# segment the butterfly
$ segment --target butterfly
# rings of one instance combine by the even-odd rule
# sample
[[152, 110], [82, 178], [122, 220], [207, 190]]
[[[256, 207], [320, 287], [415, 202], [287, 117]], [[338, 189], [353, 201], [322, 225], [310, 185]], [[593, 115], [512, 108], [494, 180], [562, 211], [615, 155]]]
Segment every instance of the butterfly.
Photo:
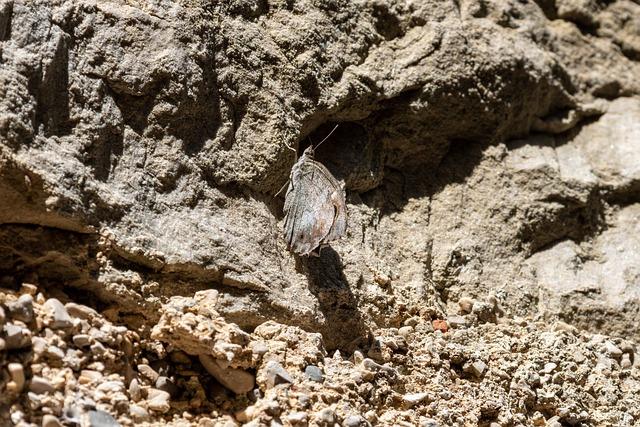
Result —
[[347, 215], [344, 184], [338, 181], [324, 165], [314, 159], [315, 149], [310, 145], [292, 168], [289, 183], [285, 197], [284, 210], [285, 215], [284, 226], [284, 235], [288, 249], [296, 254], [305, 256], [312, 255], [319, 256], [315, 250], [344, 235], [347, 228]]

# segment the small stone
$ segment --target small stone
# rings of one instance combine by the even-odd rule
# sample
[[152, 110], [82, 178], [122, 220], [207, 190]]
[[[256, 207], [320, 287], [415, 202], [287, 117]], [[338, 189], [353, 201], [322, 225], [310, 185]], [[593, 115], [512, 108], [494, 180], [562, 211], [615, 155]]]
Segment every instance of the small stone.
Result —
[[83, 305], [70, 302], [70, 303], [65, 304], [65, 308], [68, 314], [73, 317], [90, 320], [94, 318], [98, 317], [98, 313], [94, 310], [89, 307]]
[[432, 325], [434, 330], [438, 330], [442, 332], [442, 333], [446, 333], [449, 329], [446, 321], [441, 319], [436, 319], [432, 321]]
[[424, 392], [420, 392], [422, 393], [413, 393], [405, 394], [403, 397], [403, 401], [405, 405], [406, 406], [410, 407], [425, 400], [429, 397], [429, 394]]
[[6, 343], [4, 339], [2, 338], [0, 338], [0, 351], [2, 351], [6, 349]]
[[54, 298], [49, 298], [43, 306], [46, 311], [48, 311], [49, 315], [52, 317], [49, 323], [49, 327], [53, 329], [59, 329], [70, 328], [73, 324], [72, 319], [67, 311], [65, 307], [58, 299]]
[[613, 342], [609, 341], [605, 341], [604, 346], [605, 344], [605, 350], [607, 354], [611, 357], [616, 358], [616, 359], [621, 357], [623, 353], [621, 349], [616, 346]]
[[557, 364], [552, 362], [550, 362], [545, 364], [542, 370], [543, 373], [550, 374], [557, 368]]
[[484, 372], [486, 370], [487, 366], [483, 361], [479, 360], [472, 362], [467, 362], [463, 367], [463, 371], [469, 373], [470, 373], [476, 377], [476, 378], [480, 378]]
[[139, 364], [137, 367], [139, 373], [143, 376], [150, 380], [151, 382], [155, 384], [155, 383], [159, 377], [159, 373], [157, 372], [147, 364]]
[[207, 355], [200, 355], [199, 360], [208, 372], [225, 387], [237, 394], [242, 394], [251, 391], [255, 384], [255, 378], [252, 374], [241, 369], [227, 367], [223, 367], [219, 362], [212, 357]]
[[62, 423], [58, 420], [58, 418], [53, 415], [49, 414], [45, 414], [42, 419], [42, 427], [62, 427]]
[[267, 388], [272, 388], [278, 384], [287, 383], [292, 383], [293, 380], [288, 372], [283, 368], [281, 364], [275, 361], [269, 361], [266, 365], [265, 370], [266, 378], [266, 382]]
[[250, 347], [252, 351], [252, 353], [260, 356], [266, 354], [268, 351], [268, 347], [264, 341], [255, 341], [250, 344]]
[[129, 406], [129, 413], [133, 420], [139, 422], [147, 420], [149, 418], [149, 414], [146, 409], [138, 405], [134, 404], [133, 404]]
[[104, 411], [100, 410], [93, 410], [88, 412], [89, 418], [89, 427], [120, 427], [120, 425], [115, 419], [115, 418], [108, 413]]
[[30, 391], [37, 394], [41, 394], [50, 393], [55, 390], [49, 381], [42, 377], [38, 376], [33, 376], [31, 380], [30, 387], [29, 386]]
[[624, 353], [621, 360], [620, 365], [622, 369], [628, 369], [632, 366], [632, 362], [631, 361], [630, 356], [628, 353]]
[[326, 425], [333, 426], [336, 420], [335, 419], [335, 413], [332, 409], [328, 408], [325, 408], [315, 414], [314, 419], [321, 425]]
[[48, 343], [46, 339], [38, 336], [34, 336], [31, 340], [33, 352], [37, 355], [43, 355], [47, 349], [48, 345]]
[[342, 426], [347, 427], [359, 427], [366, 424], [366, 422], [361, 416], [357, 415], [350, 415], [346, 417], [342, 423]]
[[413, 332], [414, 328], [410, 326], [404, 326], [400, 328], [399, 328], [398, 332], [401, 336], [406, 338]]
[[81, 348], [89, 346], [91, 343], [91, 338], [89, 335], [85, 334], [77, 334], [72, 337], [72, 340], [75, 346]]
[[309, 379], [316, 382], [322, 382], [323, 380], [323, 375], [322, 370], [318, 367], [314, 365], [308, 365], [305, 369], [305, 376]]
[[10, 317], [15, 320], [19, 320], [28, 323], [32, 321], [34, 317], [33, 302], [33, 296], [26, 294], [20, 296], [16, 301], [12, 302], [6, 304], [7, 309]]
[[458, 302], [461, 314], [468, 314], [472, 312], [474, 301], [470, 298], [466, 297], [462, 297]]
[[9, 363], [7, 366], [11, 379], [15, 384], [15, 388], [18, 393], [22, 391], [26, 382], [23, 365], [19, 363]]
[[78, 379], [79, 384], [85, 384], [97, 383], [103, 379], [103, 374], [97, 371], [88, 369], [86, 370], [82, 370]]
[[435, 420], [430, 418], [426, 418], [421, 420], [420, 427], [440, 427], [440, 424]]
[[359, 364], [364, 360], [364, 355], [359, 350], [355, 350], [353, 354], [353, 360], [354, 364], [358, 365]]
[[155, 383], [155, 387], [160, 390], [164, 391], [170, 394], [171, 397], [175, 397], [180, 394], [180, 390], [167, 376], [159, 376]]
[[4, 310], [2, 306], [0, 306], [0, 326], [1, 328], [4, 324], [6, 319], [6, 315]]
[[100, 355], [104, 353], [106, 350], [104, 346], [101, 342], [95, 341], [90, 347], [90, 349], [92, 353]]
[[461, 316], [454, 315], [448, 317], [447, 320], [449, 324], [452, 328], [457, 329], [465, 327], [467, 324], [465, 317]]
[[7, 350], [18, 349], [26, 347], [30, 344], [31, 340], [31, 332], [27, 329], [13, 323], [8, 323], [4, 326], [5, 336], [5, 341]]
[[65, 353], [58, 347], [53, 345], [46, 348], [45, 352], [48, 357], [55, 360], [61, 360], [65, 357]]
[[170, 409], [170, 403], [169, 405], [170, 396], [168, 392], [152, 388], [148, 390], [148, 394], [147, 405], [149, 409], [157, 412], [164, 413], [168, 412]]
[[140, 401], [142, 397], [142, 393], [139, 382], [135, 377], [130, 383], [128, 388], [129, 394], [132, 400], [137, 401], [135, 402]]
[[292, 412], [286, 416], [286, 420], [290, 423], [294, 425], [299, 424], [306, 423], [308, 416], [306, 412]]

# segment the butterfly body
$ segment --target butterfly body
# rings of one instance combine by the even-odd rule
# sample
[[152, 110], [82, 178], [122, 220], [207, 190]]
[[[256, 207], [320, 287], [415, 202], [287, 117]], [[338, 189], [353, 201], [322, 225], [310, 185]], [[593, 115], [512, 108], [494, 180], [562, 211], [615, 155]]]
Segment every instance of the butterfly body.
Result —
[[308, 147], [292, 168], [290, 179], [285, 198], [284, 211], [285, 215], [284, 228], [284, 235], [289, 250], [299, 255], [308, 255], [313, 254], [315, 250], [344, 235], [347, 225], [347, 217], [344, 185], [335, 178], [324, 165], [314, 160], [314, 148]]

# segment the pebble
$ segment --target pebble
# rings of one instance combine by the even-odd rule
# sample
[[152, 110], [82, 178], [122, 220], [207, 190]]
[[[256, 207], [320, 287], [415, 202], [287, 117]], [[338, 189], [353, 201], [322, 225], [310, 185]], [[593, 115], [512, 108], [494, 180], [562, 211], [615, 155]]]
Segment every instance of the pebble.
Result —
[[6, 319], [6, 315], [4, 310], [1, 305], [0, 308], [0, 326], [1, 328], [4, 324]]
[[227, 367], [223, 368], [214, 358], [208, 355], [200, 355], [199, 360], [208, 372], [225, 387], [237, 394], [242, 394], [251, 391], [255, 384], [255, 378], [252, 374], [241, 369]]
[[279, 384], [286, 383], [292, 383], [293, 381], [292, 377], [280, 363], [276, 361], [268, 361], [265, 368], [266, 378], [266, 382], [267, 388], [272, 388]]
[[146, 409], [138, 405], [134, 404], [133, 404], [129, 406], [129, 413], [133, 420], [138, 422], [147, 420], [149, 418], [149, 414]]
[[308, 365], [305, 369], [305, 376], [309, 379], [316, 382], [322, 382], [323, 380], [323, 375], [322, 370], [318, 367], [314, 365]]
[[30, 344], [31, 340], [31, 332], [27, 329], [13, 323], [8, 323], [4, 326], [5, 336], [5, 341], [6, 349], [10, 350], [15, 349], [20, 349], [26, 347]]
[[150, 380], [153, 383], [155, 383], [159, 377], [159, 373], [154, 370], [153, 368], [146, 364], [139, 364], [137, 367], [139, 373], [143, 376]]
[[72, 337], [72, 340], [75, 346], [81, 348], [89, 346], [91, 343], [91, 338], [89, 335], [85, 334], [77, 334]]
[[89, 427], [120, 427], [120, 425], [115, 419], [115, 418], [108, 413], [104, 411], [100, 410], [93, 410], [89, 412]]
[[139, 382], [135, 377], [130, 383], [128, 389], [130, 397], [135, 401], [140, 401], [142, 397], [142, 393]]
[[65, 356], [65, 353], [59, 347], [51, 345], [52, 346], [47, 347], [45, 351], [46, 355], [52, 359], [58, 360], [62, 360]]
[[458, 303], [460, 308], [460, 313], [463, 314], [468, 314], [472, 312], [474, 302], [471, 298], [465, 297], [464, 297], [460, 299]]
[[353, 354], [353, 360], [354, 364], [358, 365], [359, 364], [364, 360], [364, 355], [359, 350], [355, 350]]
[[286, 420], [290, 423], [296, 425], [294, 424], [299, 424], [306, 423], [308, 416], [306, 412], [292, 412], [286, 416]]
[[628, 369], [632, 366], [632, 362], [631, 361], [630, 356], [628, 353], [624, 353], [621, 360], [620, 365], [622, 369]]
[[78, 378], [78, 382], [81, 384], [88, 384], [101, 381], [104, 375], [100, 372], [93, 370], [85, 369], [87, 370], [82, 370]]
[[180, 390], [167, 376], [159, 376], [155, 383], [155, 387], [160, 390], [164, 391], [170, 394], [171, 397], [175, 397], [180, 394]]
[[2, 351], [6, 349], [6, 343], [4, 339], [2, 338], [0, 338], [0, 351]]
[[448, 330], [448, 325], [446, 321], [441, 319], [436, 319], [432, 321], [433, 330], [440, 331], [445, 334]]
[[469, 362], [464, 365], [463, 368], [464, 372], [470, 373], [476, 377], [478, 378], [481, 377], [485, 370], [486, 370], [487, 366], [483, 361], [479, 360], [470, 363]]
[[395, 375], [397, 372], [394, 368], [376, 363], [376, 362], [371, 359], [367, 358], [365, 358], [362, 362], [361, 366], [371, 371], [376, 371], [381, 370]]
[[326, 408], [316, 413], [314, 417], [317, 422], [322, 425], [328, 425], [333, 426], [336, 420], [335, 419], [335, 413], [332, 409], [328, 408]]
[[342, 426], [347, 427], [358, 427], [366, 424], [366, 422], [361, 416], [357, 415], [348, 415], [344, 420], [342, 424]]
[[70, 316], [78, 318], [91, 320], [93, 318], [98, 317], [98, 313], [94, 310], [89, 307], [79, 304], [70, 302], [70, 303], [65, 304], [65, 308], [67, 312]]
[[44, 304], [44, 309], [48, 311], [51, 316], [53, 317], [49, 323], [49, 327], [55, 329], [62, 329], [69, 328], [74, 325], [71, 317], [64, 306], [60, 301], [55, 298], [49, 298]]
[[11, 379], [15, 383], [15, 388], [18, 393], [22, 391], [24, 387], [26, 381], [25, 376], [23, 365], [19, 363], [9, 363], [7, 366]]
[[38, 376], [33, 376], [31, 380], [30, 386], [29, 388], [31, 392], [38, 394], [43, 394], [52, 392], [55, 390], [49, 381], [42, 377]]
[[453, 316], [448, 316], [447, 320], [450, 326], [455, 329], [458, 328], [462, 328], [466, 326], [467, 324], [466, 318], [462, 316], [452, 315]]
[[404, 402], [406, 406], [412, 406], [425, 400], [429, 397], [429, 394], [424, 392], [420, 392], [422, 393], [413, 393], [405, 394], [403, 397], [403, 402]]
[[621, 357], [623, 353], [621, 349], [616, 346], [613, 342], [609, 341], [605, 341], [605, 345], [604, 343], [606, 353], [611, 357], [617, 358]]
[[413, 332], [414, 328], [410, 326], [404, 326], [400, 328], [399, 328], [398, 332], [400, 336], [407, 338], [412, 332]]
[[45, 414], [42, 419], [42, 427], [62, 427], [62, 423], [60, 422], [56, 416], [49, 414]]
[[148, 391], [147, 405], [149, 409], [157, 412], [164, 413], [168, 412], [170, 409], [170, 403], [169, 405], [170, 395], [166, 391], [150, 388]]
[[34, 319], [33, 300], [33, 296], [26, 294], [20, 296], [15, 302], [5, 303], [9, 314], [13, 319], [22, 321], [26, 323], [30, 322]]
[[552, 362], [550, 362], [545, 364], [542, 370], [543, 373], [549, 374], [551, 373], [557, 368], [557, 364]]

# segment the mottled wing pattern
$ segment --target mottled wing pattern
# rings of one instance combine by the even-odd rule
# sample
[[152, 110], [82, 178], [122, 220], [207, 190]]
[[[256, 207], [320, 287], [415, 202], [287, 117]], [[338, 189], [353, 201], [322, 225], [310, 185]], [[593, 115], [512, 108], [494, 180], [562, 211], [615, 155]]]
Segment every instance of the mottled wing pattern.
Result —
[[288, 248], [295, 253], [301, 255], [307, 255], [321, 245], [341, 237], [346, 230], [346, 210], [344, 190], [340, 184], [322, 164], [313, 160], [305, 152], [292, 169], [291, 177], [285, 198], [284, 210], [285, 216], [284, 230]]

